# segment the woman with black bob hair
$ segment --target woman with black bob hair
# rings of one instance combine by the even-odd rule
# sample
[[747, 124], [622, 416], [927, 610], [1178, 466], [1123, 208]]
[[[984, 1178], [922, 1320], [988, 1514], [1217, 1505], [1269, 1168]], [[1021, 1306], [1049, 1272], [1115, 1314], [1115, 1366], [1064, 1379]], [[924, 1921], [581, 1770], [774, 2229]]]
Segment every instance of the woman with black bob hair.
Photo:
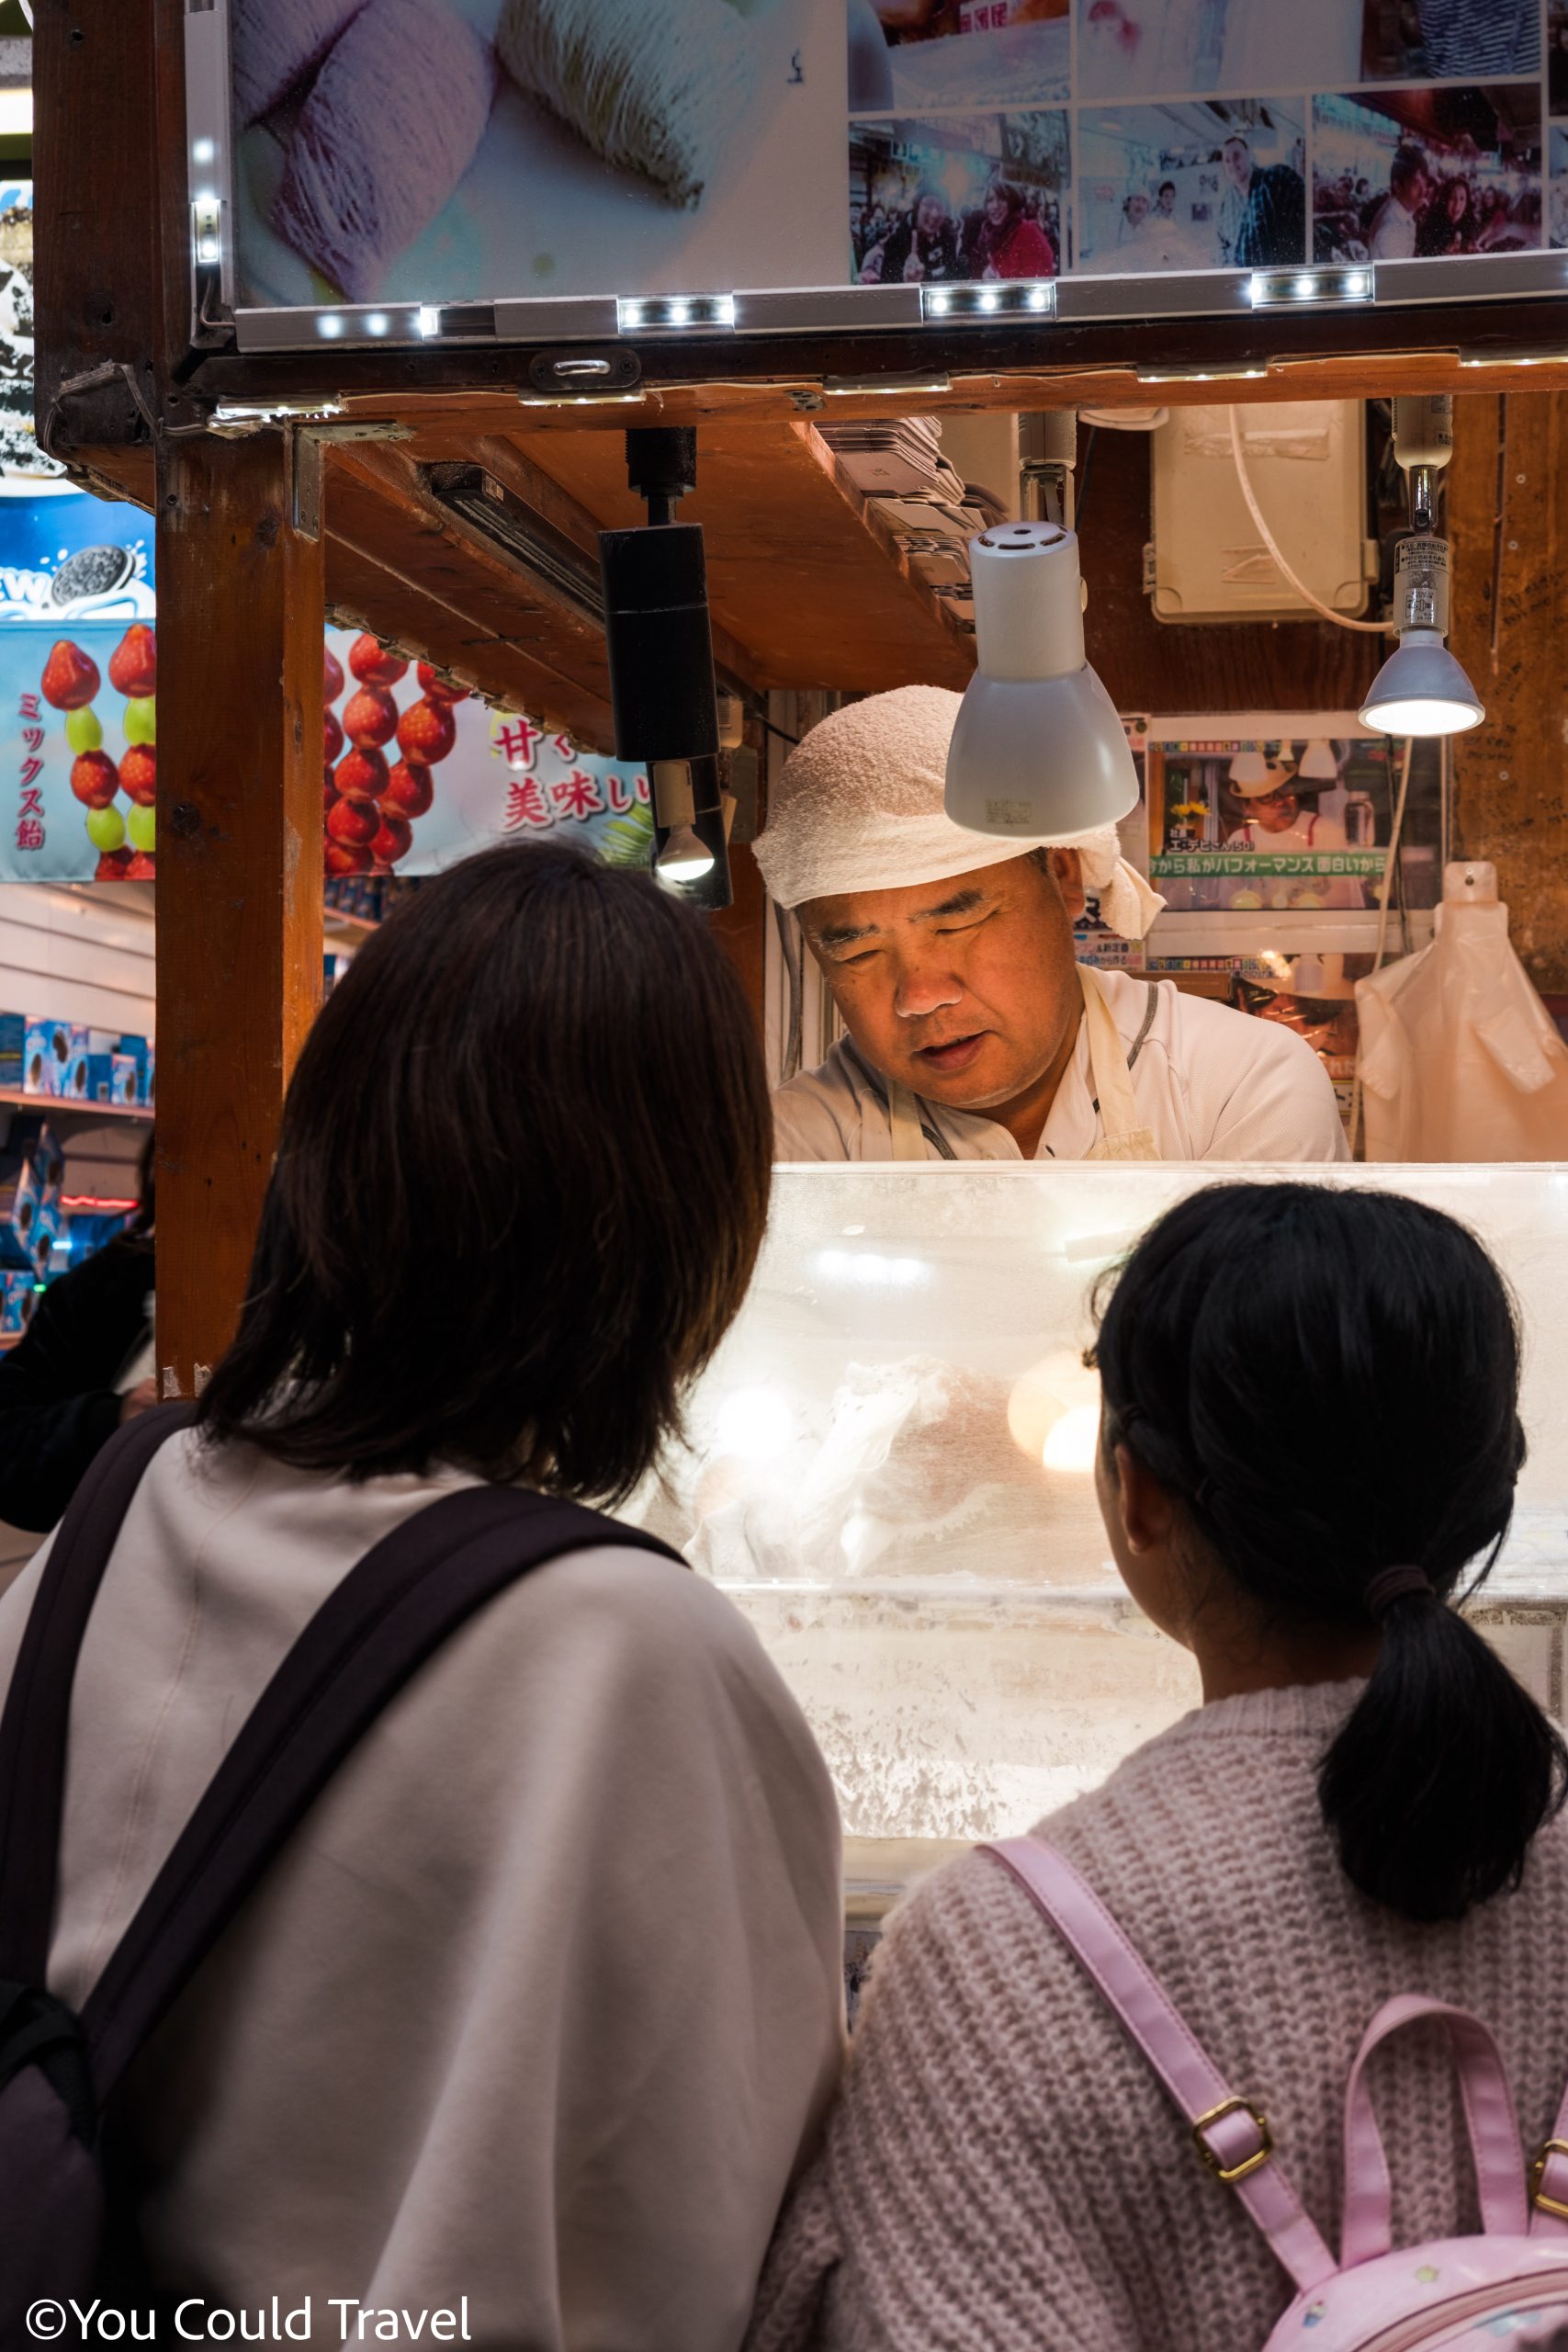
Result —
[[[1199, 1190], [1161, 1217], [1101, 1290], [1097, 1350], [1103, 1404], [1097, 1487], [1111, 1552], [1134, 1601], [1197, 1660], [1204, 1703], [1034, 1831], [1088, 1882], [1227, 2082], [1266, 2115], [1281, 2170], [1323, 2233], [1340, 2212], [1346, 2084], [1363, 2032], [1390, 1996], [1416, 1993], [1473, 2011], [1496, 2035], [1531, 2154], [1551, 2136], [1568, 2071], [1568, 1753], [1557, 1730], [1458, 1609], [1498, 1555], [1522, 1459], [1517, 1320], [1504, 1281], [1476, 1238], [1447, 1216], [1396, 1193], [1282, 1182]], [[1165, 2352], [1262, 2345], [1296, 2289], [1241, 2203], [1200, 2163], [1191, 2131], [1073, 1954], [999, 1858], [981, 1850], [927, 1879], [896, 1917], [877, 1955], [826, 2150], [795, 2195], [766, 2270], [752, 2342], [768, 2352], [921, 2348], [959, 2337], [998, 2352]], [[1443, 2045], [1413, 2033], [1379, 2052], [1371, 2079], [1393, 2170], [1395, 2245], [1417, 2245], [1477, 2227], [1468, 2143]]]
[[[124, 2082], [109, 2115], [156, 2299], [246, 2312], [313, 2304], [310, 2341], [377, 2334], [363, 2312], [457, 2312], [469, 2342], [570, 2352], [734, 2352], [775, 2212], [833, 2084], [841, 2043], [841, 1908], [833, 1792], [802, 1717], [738, 1611], [710, 1585], [605, 1522], [603, 1538], [523, 1574], [448, 1636], [350, 1752]], [[137, 1489], [90, 1618], [73, 1690], [62, 1875], [48, 1984], [79, 2006], [279, 1659], [359, 1558], [422, 1508], [484, 1481], [600, 1502], [625, 1497], [679, 1434], [682, 1396], [741, 1306], [767, 1216], [772, 1134], [762, 1063], [742, 989], [701, 919], [645, 879], [533, 844], [479, 854], [418, 890], [364, 946], [308, 1037], [288, 1096], [238, 1337], [204, 1392], [198, 1423], [164, 1438]], [[9, 1680], [41, 1558], [0, 1602], [0, 1684]]]

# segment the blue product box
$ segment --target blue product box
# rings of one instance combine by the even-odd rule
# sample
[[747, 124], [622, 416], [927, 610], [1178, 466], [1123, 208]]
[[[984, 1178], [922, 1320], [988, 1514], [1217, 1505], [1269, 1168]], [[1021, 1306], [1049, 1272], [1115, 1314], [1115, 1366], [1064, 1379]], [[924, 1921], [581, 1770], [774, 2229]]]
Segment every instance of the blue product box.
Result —
[[57, 1100], [62, 1094], [63, 1075], [70, 1055], [70, 1030], [65, 1024], [36, 1017], [29, 1017], [25, 1034], [23, 1087], [25, 1094]]
[[23, 1083], [28, 1021], [24, 1014], [0, 1013], [0, 1087], [19, 1091]]
[[9, 1272], [0, 1277], [0, 1338], [13, 1339], [21, 1336], [30, 1320], [37, 1296], [34, 1276], [29, 1272]]
[[39, 1207], [32, 1228], [33, 1261], [38, 1280], [47, 1282], [52, 1273], [65, 1270], [69, 1252], [68, 1220], [58, 1204], [47, 1204]]
[[36, 1263], [36, 1235], [41, 1217], [57, 1214], [63, 1176], [63, 1157], [54, 1134], [38, 1115], [17, 1114], [11, 1119], [8, 1143], [0, 1159], [0, 1269], [10, 1271], [32, 1270]]
[[136, 1080], [133, 1100], [139, 1105], [146, 1106], [152, 1102], [154, 1057], [152, 1045], [143, 1036], [132, 1034], [120, 1036], [118, 1048], [118, 1055], [129, 1057], [135, 1064]]
[[137, 1102], [138, 1067], [134, 1057], [116, 1052], [108, 1057], [110, 1067], [110, 1087], [109, 1101], [118, 1107], [133, 1107]]

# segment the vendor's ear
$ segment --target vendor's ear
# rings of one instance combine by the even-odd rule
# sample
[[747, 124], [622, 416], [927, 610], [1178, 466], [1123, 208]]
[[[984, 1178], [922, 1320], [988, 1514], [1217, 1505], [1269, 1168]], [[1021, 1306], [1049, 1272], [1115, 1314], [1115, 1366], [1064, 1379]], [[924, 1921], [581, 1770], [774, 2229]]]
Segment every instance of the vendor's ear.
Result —
[[1085, 914], [1087, 902], [1079, 852], [1071, 848], [1055, 847], [1047, 852], [1048, 865], [1070, 922], [1076, 922]]

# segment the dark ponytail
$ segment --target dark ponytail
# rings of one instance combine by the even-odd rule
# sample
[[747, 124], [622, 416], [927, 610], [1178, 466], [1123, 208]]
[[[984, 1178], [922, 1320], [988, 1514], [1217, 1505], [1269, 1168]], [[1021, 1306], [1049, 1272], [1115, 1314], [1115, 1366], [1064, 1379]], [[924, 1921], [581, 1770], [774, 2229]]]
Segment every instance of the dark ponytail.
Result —
[[1103, 1308], [1097, 1348], [1111, 1442], [1124, 1442], [1181, 1506], [1201, 1546], [1273, 1621], [1383, 1630], [1377, 1668], [1320, 1768], [1321, 1809], [1350, 1880], [1365, 1894], [1414, 1920], [1450, 1919], [1519, 1880], [1531, 1838], [1568, 1794], [1568, 1751], [1556, 1729], [1451, 1602], [1468, 1566], [1482, 1559], [1469, 1592], [1488, 1574], [1506, 1533], [1525, 1443], [1517, 1415], [1519, 1333], [1501, 1274], [1474, 1237], [1446, 1215], [1402, 1196], [1312, 1183], [1213, 1186], [1186, 1199], [1152, 1227], [1120, 1273]]

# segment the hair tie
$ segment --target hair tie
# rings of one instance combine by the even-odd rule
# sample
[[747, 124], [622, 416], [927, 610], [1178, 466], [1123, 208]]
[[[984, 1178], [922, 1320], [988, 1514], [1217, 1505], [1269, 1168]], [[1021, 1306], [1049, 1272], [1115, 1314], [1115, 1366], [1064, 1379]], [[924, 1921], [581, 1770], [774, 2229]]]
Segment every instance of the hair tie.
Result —
[[1381, 1621], [1396, 1602], [1404, 1598], [1416, 1597], [1435, 1598], [1435, 1589], [1426, 1571], [1415, 1565], [1395, 1565], [1380, 1571], [1370, 1579], [1363, 1595], [1364, 1604], [1374, 1621]]

